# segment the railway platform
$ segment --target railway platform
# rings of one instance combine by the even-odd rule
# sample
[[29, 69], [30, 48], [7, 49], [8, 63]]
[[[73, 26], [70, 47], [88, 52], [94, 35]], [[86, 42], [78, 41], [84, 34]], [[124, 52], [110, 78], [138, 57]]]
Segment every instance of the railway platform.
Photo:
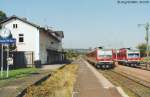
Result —
[[124, 97], [126, 96], [122, 96], [118, 91], [117, 88], [113, 85], [105, 78], [99, 73], [91, 66], [83, 59], [78, 59], [76, 62], [76, 64], [80, 64], [79, 67], [78, 74], [76, 82], [74, 86], [73, 95], [72, 97]]

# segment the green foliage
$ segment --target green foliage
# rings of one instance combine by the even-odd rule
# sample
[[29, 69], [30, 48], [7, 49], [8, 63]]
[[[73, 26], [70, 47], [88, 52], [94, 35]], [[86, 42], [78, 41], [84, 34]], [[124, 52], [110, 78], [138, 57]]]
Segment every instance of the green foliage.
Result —
[[6, 14], [2, 11], [0, 9], [0, 21], [1, 21], [7, 18]]
[[73, 60], [78, 57], [78, 53], [77, 53], [72, 50], [68, 50], [65, 55], [66, 58], [70, 60]]
[[[23, 69], [10, 70], [9, 73], [9, 78], [16, 78], [25, 76], [31, 73], [37, 72], [39, 70], [36, 68], [21, 68]], [[3, 80], [4, 79], [6, 78], [6, 71], [3, 72], [4, 74]], [[0, 79], [2, 79], [1, 76]]]
[[146, 52], [147, 46], [145, 43], [142, 43], [140, 44], [136, 47], [140, 50], [141, 56], [141, 57], [145, 57], [146, 56]]
[[142, 61], [143, 62], [150, 62], [150, 57], [144, 57]]

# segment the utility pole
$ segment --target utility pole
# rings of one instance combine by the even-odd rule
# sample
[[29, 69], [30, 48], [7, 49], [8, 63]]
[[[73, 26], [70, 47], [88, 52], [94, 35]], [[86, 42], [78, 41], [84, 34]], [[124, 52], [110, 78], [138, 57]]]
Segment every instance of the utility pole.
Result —
[[145, 27], [146, 33], [146, 37], [145, 38], [147, 46], [147, 58], [149, 55], [149, 32], [148, 34], [149, 30], [149, 23], [146, 23]]
[[138, 24], [138, 26], [144, 26], [146, 33], [145, 39], [146, 41], [146, 54], [148, 58], [149, 55], [149, 31], [150, 27], [149, 29], [150, 26], [148, 22], [145, 24]]

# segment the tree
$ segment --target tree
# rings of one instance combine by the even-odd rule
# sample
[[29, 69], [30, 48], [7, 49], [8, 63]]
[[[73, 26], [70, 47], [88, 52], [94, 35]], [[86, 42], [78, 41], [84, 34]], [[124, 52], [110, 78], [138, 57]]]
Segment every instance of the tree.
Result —
[[69, 60], [73, 61], [74, 59], [78, 57], [78, 53], [71, 49], [70, 49], [66, 51], [65, 57]]
[[138, 24], [138, 26], [144, 26], [145, 30], [146, 30], [146, 34], [145, 38], [146, 42], [146, 54], [148, 58], [149, 54], [149, 32], [150, 26], [148, 22], [145, 24]]
[[148, 56], [147, 55], [147, 51], [146, 53], [147, 49], [147, 44], [146, 43], [142, 43], [140, 44], [136, 47], [140, 50], [141, 56], [142, 57]]
[[6, 14], [2, 11], [0, 9], [0, 22], [7, 18]]

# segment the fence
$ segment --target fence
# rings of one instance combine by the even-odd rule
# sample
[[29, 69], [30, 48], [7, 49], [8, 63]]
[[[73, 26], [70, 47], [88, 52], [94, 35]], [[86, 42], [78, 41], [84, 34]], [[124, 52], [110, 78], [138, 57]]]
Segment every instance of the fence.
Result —
[[33, 56], [33, 52], [13, 52], [14, 62], [14, 67], [18, 68], [19, 67], [28, 67], [33, 66], [34, 62], [32, 61], [34, 61]]
[[[13, 60], [14, 63], [13, 66], [10, 67], [14, 68], [18, 68], [27, 67], [32, 67], [34, 63], [34, 59], [33, 52], [27, 52], [21, 51], [23, 52], [19, 51], [21, 52], [10, 52], [10, 56], [13, 55], [14, 62]], [[7, 63], [7, 58], [6, 54], [8, 53], [4, 52], [3, 62], [4, 66], [4, 69], [6, 69]], [[0, 57], [0, 66], [1, 64], [1, 56]], [[1, 51], [0, 53], [1, 54]]]

